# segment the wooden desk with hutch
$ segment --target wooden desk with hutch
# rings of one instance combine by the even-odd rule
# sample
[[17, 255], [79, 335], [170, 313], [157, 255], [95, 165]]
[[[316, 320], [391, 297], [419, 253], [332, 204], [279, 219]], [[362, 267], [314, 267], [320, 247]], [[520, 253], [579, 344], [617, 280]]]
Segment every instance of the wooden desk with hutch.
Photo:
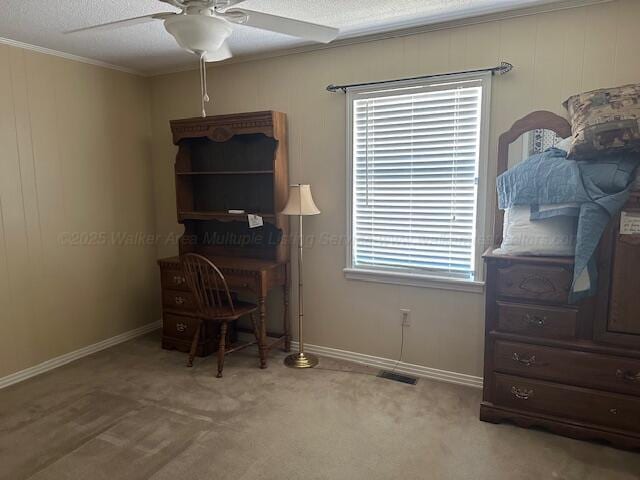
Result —
[[[269, 348], [282, 344], [287, 352], [290, 348], [289, 317], [289, 218], [280, 214], [287, 200], [288, 188], [288, 169], [286, 115], [278, 112], [266, 111], [170, 121], [174, 144], [179, 146], [175, 166], [177, 219], [186, 229], [179, 243], [179, 253], [195, 252], [205, 255], [222, 271], [232, 292], [252, 294], [257, 300], [261, 333], [266, 337], [266, 296], [273, 288], [283, 288], [283, 331]], [[197, 325], [196, 303], [188, 288], [177, 256], [160, 260], [163, 310], [162, 348], [188, 351]], [[216, 352], [218, 327], [208, 327], [201, 336], [196, 355], [203, 356]], [[247, 213], [262, 216], [264, 226], [249, 228]], [[243, 210], [242, 214], [230, 213], [229, 210]]]

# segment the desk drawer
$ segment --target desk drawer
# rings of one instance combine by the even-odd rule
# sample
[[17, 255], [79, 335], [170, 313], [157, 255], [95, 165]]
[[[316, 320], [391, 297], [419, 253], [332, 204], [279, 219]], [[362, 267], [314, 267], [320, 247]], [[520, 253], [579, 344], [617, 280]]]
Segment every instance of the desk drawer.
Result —
[[194, 295], [190, 292], [179, 290], [163, 290], [162, 294], [163, 304], [165, 307], [177, 310], [182, 310], [191, 312], [197, 310], [197, 303]]
[[494, 348], [494, 367], [496, 371], [587, 387], [629, 394], [640, 395], [640, 360], [635, 359], [534, 345], [496, 340]]
[[497, 331], [512, 333], [536, 337], [559, 339], [576, 339], [578, 329], [578, 309], [550, 307], [502, 302], [497, 302], [498, 317], [497, 322]]
[[257, 285], [256, 278], [252, 275], [225, 274], [225, 279], [230, 290], [244, 290], [257, 291]]
[[[196, 317], [182, 316], [164, 312], [163, 317], [163, 336], [191, 342], [195, 334], [198, 325], [199, 319]], [[205, 336], [201, 336], [201, 340], [205, 338]]]
[[495, 386], [495, 397], [497, 405], [529, 412], [536, 412], [553, 416], [626, 430], [640, 431], [640, 399], [629, 396], [563, 385], [542, 381], [526, 379], [510, 375], [494, 374]]
[[572, 279], [572, 270], [563, 266], [547, 265], [537, 265], [522, 263], [515, 263], [497, 267], [496, 284], [496, 292], [499, 297], [518, 298], [562, 304], [567, 303]]
[[186, 291], [190, 290], [186, 281], [186, 278], [184, 274], [181, 270], [162, 270], [161, 275], [162, 289], [169, 289]]
[[[176, 350], [187, 353], [190, 351], [193, 339], [197, 326], [198, 319], [194, 317], [177, 315], [165, 312], [163, 314], [163, 324], [162, 347], [169, 350]], [[204, 322], [203, 327], [196, 350], [196, 356], [206, 356], [216, 351], [218, 346], [218, 324], [213, 322]], [[228, 344], [235, 342], [237, 337], [234, 324], [232, 323], [229, 330]]]

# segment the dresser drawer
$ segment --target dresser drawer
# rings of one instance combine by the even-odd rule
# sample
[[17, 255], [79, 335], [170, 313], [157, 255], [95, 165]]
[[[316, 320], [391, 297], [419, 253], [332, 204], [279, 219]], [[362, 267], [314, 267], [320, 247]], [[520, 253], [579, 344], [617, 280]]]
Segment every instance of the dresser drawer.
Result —
[[496, 280], [496, 292], [499, 297], [518, 298], [555, 303], [567, 303], [572, 279], [572, 270], [562, 266], [516, 263], [516, 264], [497, 265]]
[[197, 303], [194, 295], [190, 292], [179, 290], [163, 290], [162, 295], [163, 301], [163, 305], [167, 308], [178, 310], [190, 311], [191, 312], [197, 310]]
[[180, 270], [162, 270], [161, 275], [161, 281], [163, 289], [168, 289], [188, 291], [190, 290], [185, 277], [184, 273]]
[[499, 374], [494, 374], [495, 386], [495, 403], [500, 406], [528, 412], [535, 412], [618, 429], [640, 431], [640, 399], [624, 395], [562, 385], [543, 381], [527, 379], [519, 377]]
[[503, 302], [497, 301], [497, 308], [498, 315], [497, 322], [497, 331], [512, 333], [536, 337], [559, 339], [576, 339], [578, 329], [578, 310], [570, 308], [549, 307]]
[[496, 371], [587, 387], [630, 394], [640, 395], [640, 360], [586, 352], [497, 340], [494, 346], [494, 367]]

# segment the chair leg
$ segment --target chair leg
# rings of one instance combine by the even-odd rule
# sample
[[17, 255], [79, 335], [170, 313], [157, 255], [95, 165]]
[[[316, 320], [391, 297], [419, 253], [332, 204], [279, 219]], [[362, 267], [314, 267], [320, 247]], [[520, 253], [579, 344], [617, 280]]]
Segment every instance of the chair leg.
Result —
[[267, 368], [267, 345], [266, 322], [265, 297], [260, 297], [258, 300], [258, 315], [259, 343], [260, 364], [260, 368], [264, 369]]
[[187, 367], [193, 367], [194, 356], [195, 357], [201, 333], [203, 321], [199, 319], [197, 328], [193, 338], [187, 363]]
[[262, 336], [261, 330], [255, 317], [255, 313], [251, 313], [250, 316], [259, 351], [260, 363], [260, 368], [266, 368], [266, 352], [264, 352], [264, 344], [265, 340]]
[[224, 365], [225, 357], [226, 338], [227, 328], [227, 322], [221, 321], [219, 336], [220, 336], [219, 340], [218, 353], [218, 369], [217, 378], [222, 378], [222, 373]]

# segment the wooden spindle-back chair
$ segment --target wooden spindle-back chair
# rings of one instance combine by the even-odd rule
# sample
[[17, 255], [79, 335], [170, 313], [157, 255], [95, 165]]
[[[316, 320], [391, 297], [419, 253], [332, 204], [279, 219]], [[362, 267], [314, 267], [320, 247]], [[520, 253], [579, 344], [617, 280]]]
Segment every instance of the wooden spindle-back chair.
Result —
[[[257, 305], [250, 303], [234, 301], [223, 274], [210, 260], [200, 254], [188, 253], [180, 257], [183, 270], [189, 287], [195, 297], [199, 314], [198, 326], [193, 338], [187, 366], [192, 367], [198, 344], [203, 328], [203, 322], [210, 321], [220, 323], [218, 354], [218, 378], [222, 377], [225, 355], [251, 345], [259, 344], [261, 360], [260, 365], [264, 366], [262, 360], [264, 340], [257, 325], [254, 313], [257, 309]], [[255, 341], [243, 344], [233, 348], [227, 349], [226, 342], [228, 323], [235, 321], [246, 315], [250, 316], [256, 339]]]

